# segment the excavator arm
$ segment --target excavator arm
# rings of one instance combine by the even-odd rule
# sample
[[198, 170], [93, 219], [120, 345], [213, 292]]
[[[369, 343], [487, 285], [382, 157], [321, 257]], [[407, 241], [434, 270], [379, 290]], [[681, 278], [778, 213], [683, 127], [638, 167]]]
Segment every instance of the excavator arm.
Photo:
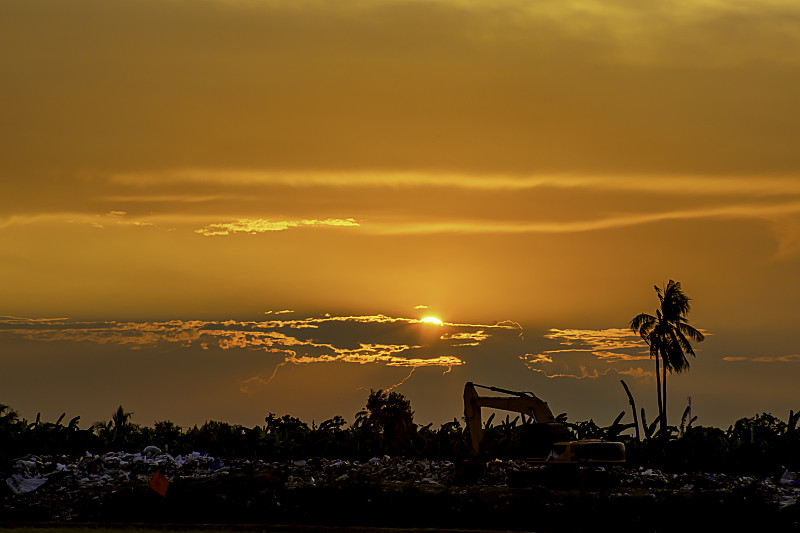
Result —
[[[478, 454], [482, 437], [482, 426], [481, 407], [485, 407], [515, 412], [531, 417], [535, 423], [555, 423], [556, 421], [546, 402], [540, 399], [531, 393], [511, 391], [494, 387], [478, 385], [467, 381], [464, 391], [464, 414], [470, 433], [473, 453]], [[477, 395], [476, 387], [513, 395], [505, 397], [493, 397]]]
[[[464, 414], [470, 434], [472, 452], [475, 457], [479, 455], [483, 429], [482, 425], [481, 408], [486, 407], [520, 413], [529, 417], [551, 437], [551, 443], [560, 449], [555, 460], [561, 462], [589, 461], [606, 462], [625, 462], [625, 449], [623, 443], [592, 440], [561, 442], [557, 441], [570, 441], [569, 432], [565, 426], [557, 422], [546, 402], [529, 392], [519, 392], [493, 387], [478, 385], [467, 381], [464, 390]], [[481, 396], [476, 392], [476, 387], [510, 395], [501, 397]]]

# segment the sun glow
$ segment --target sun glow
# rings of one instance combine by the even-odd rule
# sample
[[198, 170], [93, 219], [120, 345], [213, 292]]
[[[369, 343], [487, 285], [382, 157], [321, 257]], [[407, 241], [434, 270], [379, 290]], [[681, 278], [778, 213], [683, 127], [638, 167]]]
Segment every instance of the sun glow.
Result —
[[443, 325], [443, 322], [439, 319], [435, 317], [431, 316], [427, 316], [429, 317], [422, 318], [420, 321], [425, 323], [429, 323], [441, 326]]

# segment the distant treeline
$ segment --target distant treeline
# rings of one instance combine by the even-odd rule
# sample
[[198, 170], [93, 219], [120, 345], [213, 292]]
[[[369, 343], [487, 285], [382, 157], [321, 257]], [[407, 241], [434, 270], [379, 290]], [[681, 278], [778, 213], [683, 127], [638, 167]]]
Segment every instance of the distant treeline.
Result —
[[[361, 460], [384, 455], [459, 461], [470, 457], [469, 436], [466, 425], [457, 419], [435, 428], [430, 424], [421, 426], [414, 423], [410, 402], [400, 392], [370, 391], [365, 408], [357, 414], [351, 426], [340, 416], [310, 425], [290, 415], [267, 415], [264, 424], [252, 428], [215, 421], [185, 429], [167, 421], [157, 422], [151, 427], [134, 424], [130, 413], [119, 406], [108, 422], [97, 422], [88, 429], [80, 429], [78, 416], [67, 421], [64, 414], [55, 422], [25, 420], [8, 406], [0, 405], [0, 472], [7, 473], [12, 461], [27, 454], [76, 456], [90, 452], [96, 454], [112, 451], [140, 451], [151, 444], [172, 455], [201, 451], [217, 457], [260, 459], [267, 461], [319, 457]], [[800, 471], [800, 431], [797, 427], [799, 413], [790, 412], [786, 422], [766, 413], [739, 420], [725, 431], [714, 427], [694, 426], [688, 407], [678, 427], [670, 426], [666, 432], [654, 433], [655, 423], [649, 426], [642, 420], [642, 431], [632, 423], [622, 423], [623, 412], [608, 426], [600, 426], [591, 420], [571, 424], [564, 413], [557, 419], [569, 428], [574, 439], [595, 438], [624, 441], [630, 466], [654, 467], [674, 471], [732, 472], [767, 475], [778, 473], [784, 468]], [[486, 458], [527, 458], [535, 424], [508, 416], [496, 425], [493, 414], [484, 424], [482, 455]]]

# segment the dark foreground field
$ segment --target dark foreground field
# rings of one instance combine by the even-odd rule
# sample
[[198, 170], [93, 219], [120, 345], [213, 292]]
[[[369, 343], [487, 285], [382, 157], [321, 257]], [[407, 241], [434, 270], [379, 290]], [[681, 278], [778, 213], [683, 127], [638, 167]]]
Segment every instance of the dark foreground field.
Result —
[[[204, 455], [178, 456], [112, 453], [71, 460], [64, 457], [29, 457], [17, 462], [14, 475], [5, 481], [0, 520], [5, 526], [63, 524], [100, 526], [109, 524], [190, 529], [199, 524], [241, 529], [342, 530], [377, 528], [554, 531], [654, 531], [741, 530], [800, 531], [799, 487], [794, 472], [768, 478], [714, 474], [667, 474], [653, 469], [617, 467], [585, 468], [563, 465], [547, 467], [516, 461], [493, 461], [483, 469], [464, 469], [450, 462], [383, 457], [361, 462], [324, 459], [272, 462], [241, 460], [224, 461]], [[170, 482], [165, 498], [148, 487], [156, 469], [165, 472]]]

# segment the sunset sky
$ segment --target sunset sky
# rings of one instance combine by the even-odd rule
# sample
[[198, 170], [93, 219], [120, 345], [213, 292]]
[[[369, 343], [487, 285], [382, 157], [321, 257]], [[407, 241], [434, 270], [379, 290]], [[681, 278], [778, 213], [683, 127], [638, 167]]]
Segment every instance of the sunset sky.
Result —
[[677, 279], [694, 303], [688, 320], [707, 335], [687, 373], [670, 377], [670, 421], [677, 424], [690, 396], [698, 424], [726, 427], [739, 418], [769, 411], [782, 419], [800, 407], [800, 281], [800, 3], [787, 0], [633, 2], [629, 0], [121, 0], [3, 0], [0, 8], [0, 400], [28, 418], [81, 415], [83, 428], [123, 405], [140, 425], [168, 419], [186, 427], [212, 419], [253, 426], [271, 412], [319, 422], [338, 414], [351, 421], [372, 389], [394, 389], [410, 398], [417, 423], [442, 423], [461, 416], [464, 381], [534, 392], [572, 420], [592, 419], [606, 426], [628, 405], [621, 378], [651, 417], [656, 413], [654, 366], [643, 343], [627, 329], [631, 317], [657, 308], [655, 286]]

